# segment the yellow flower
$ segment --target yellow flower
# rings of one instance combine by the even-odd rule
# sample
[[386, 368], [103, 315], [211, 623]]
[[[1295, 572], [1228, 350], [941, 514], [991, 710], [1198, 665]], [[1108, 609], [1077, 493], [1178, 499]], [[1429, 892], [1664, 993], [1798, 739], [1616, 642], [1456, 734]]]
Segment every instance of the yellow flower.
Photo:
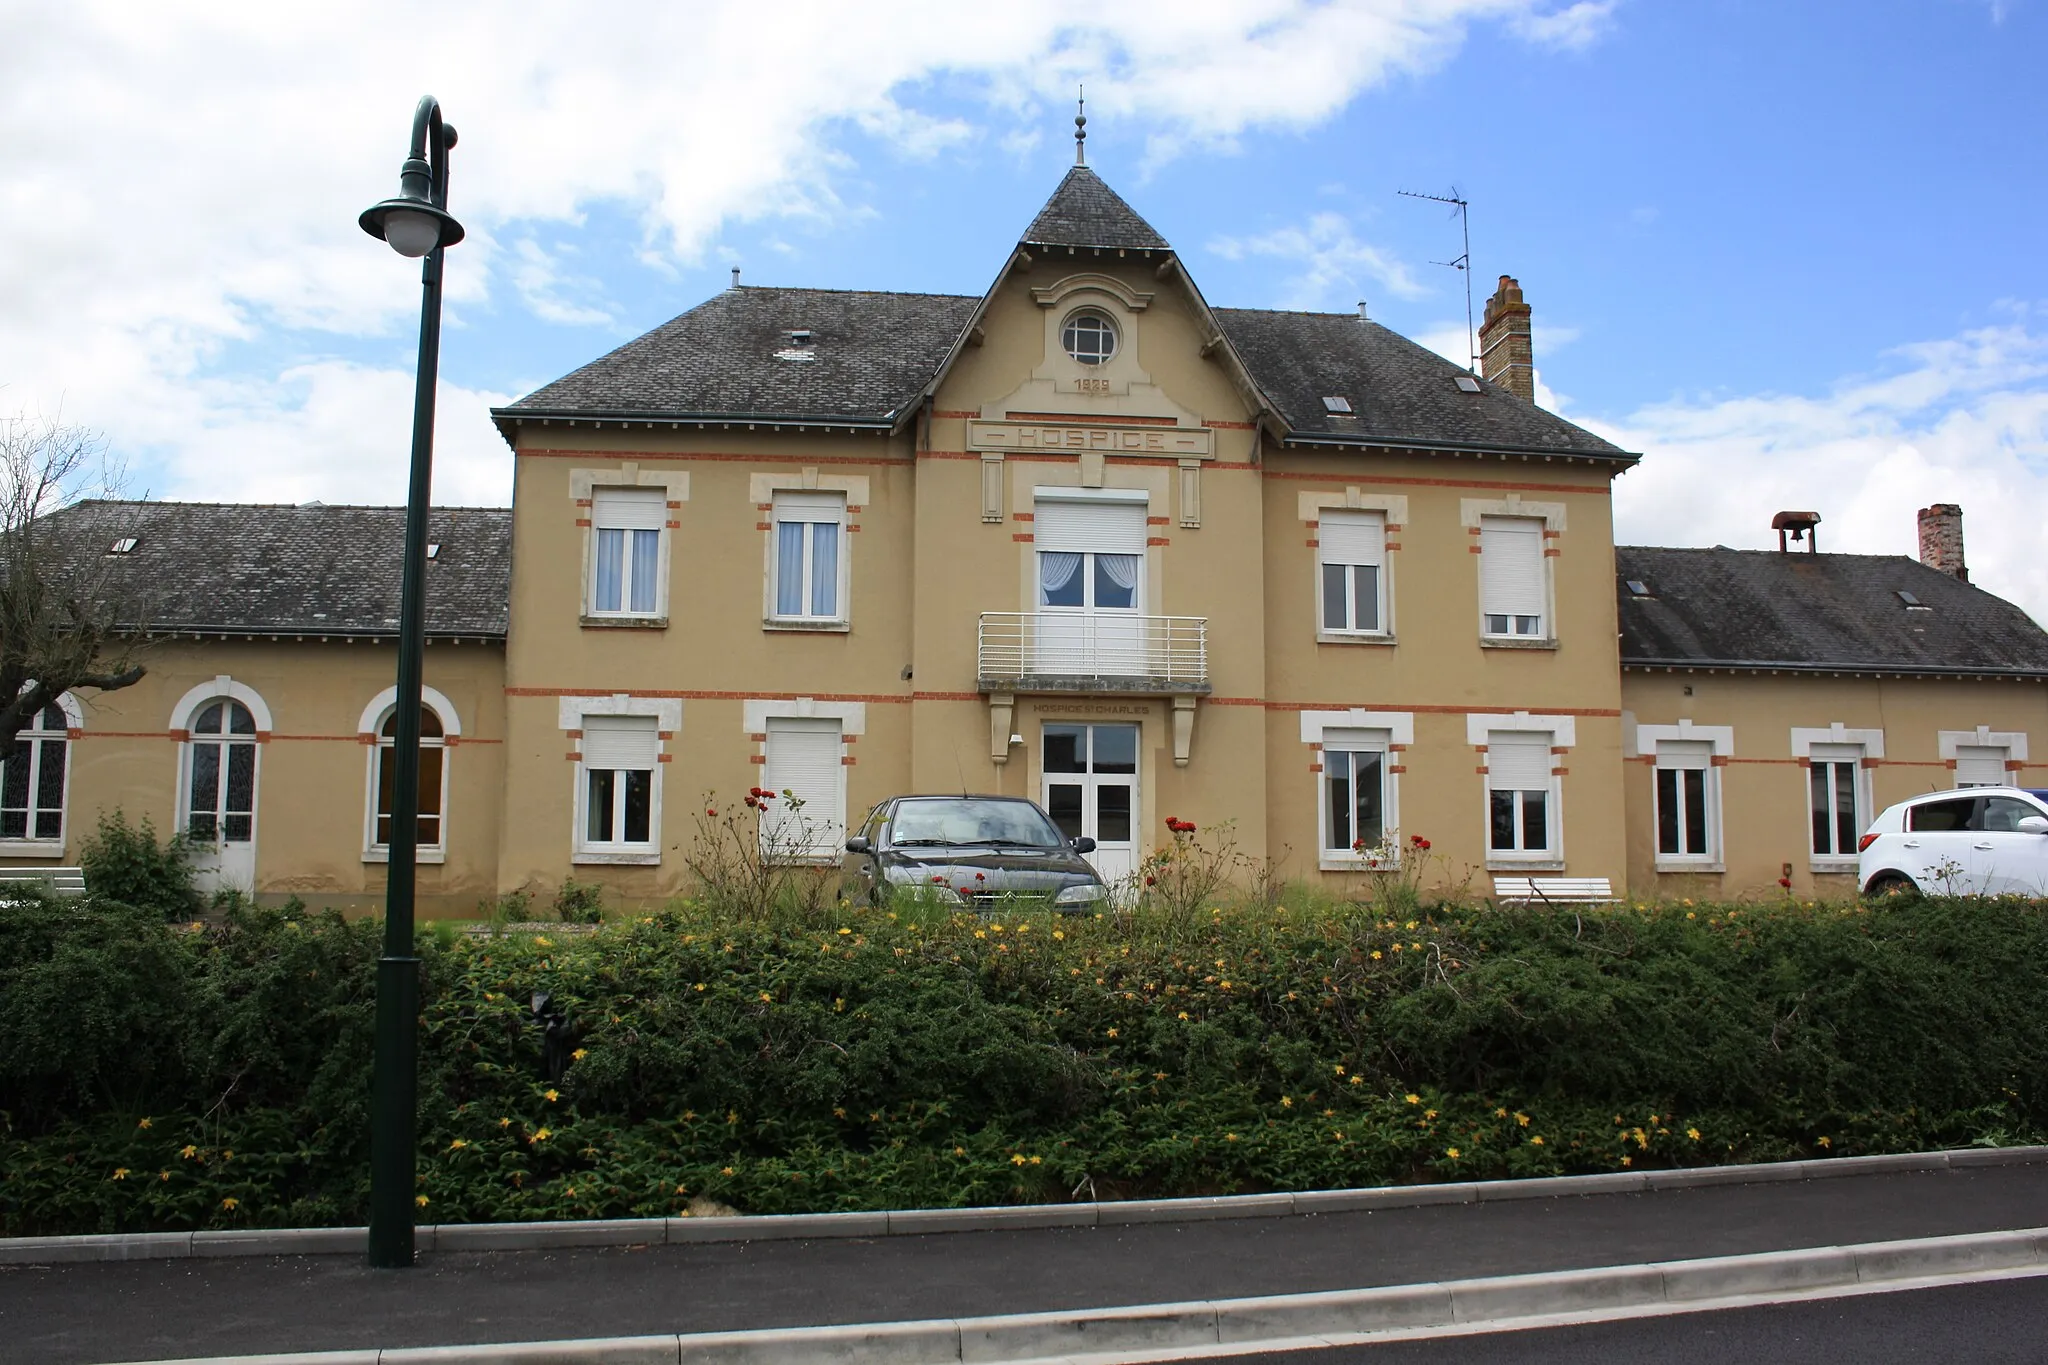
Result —
[[1495, 1109], [1495, 1117], [1500, 1118], [1504, 1118], [1508, 1116], [1508, 1111], [1503, 1107]]
[[699, 992], [705, 991], [706, 987], [705, 983], [700, 982], [695, 984], [694, 989]]
[[543, 1126], [528, 1138], [529, 1146], [544, 1141], [552, 1136], [551, 1130]]
[[847, 1117], [847, 1111], [842, 1107], [835, 1107], [833, 1111], [834, 1116], [843, 1120]]
[[1344, 1066], [1340, 1064], [1334, 1066], [1333, 1070], [1333, 1074], [1340, 1076], [1346, 1074]]
[[680, 1196], [688, 1193], [686, 1185], [682, 1184], [678, 1184], [675, 1188], [675, 1194]]
[[1397, 942], [1390, 945], [1390, 950], [1395, 953], [1400, 953], [1402, 950], [1402, 945]]
[[1817, 1144], [1823, 1148], [1831, 1148], [1831, 1140], [1826, 1136], [1821, 1136], [1816, 1139]]
[[557, 1102], [559, 1098], [559, 1091], [551, 1088], [544, 1093], [544, 1098], [551, 1103]]
[[129, 1168], [123, 1167], [115, 1169], [111, 1178], [114, 1180], [125, 1180], [129, 1173]]
[[167, 1170], [161, 1170], [159, 1176], [160, 1182], [168, 1182], [170, 1179], [170, 1172]]
[[1055, 940], [1064, 940], [1064, 932], [1060, 930], [1054, 930], [1052, 936]]
[[1373, 950], [1370, 955], [1373, 960], [1381, 960], [1383, 956], [1382, 952], [1379, 950]]
[[1433, 1120], [1439, 1112], [1434, 1109], [1425, 1109], [1424, 1114], [1425, 1120]]
[[1517, 1111], [1514, 1116], [1519, 1126], [1528, 1127], [1531, 1121], [1529, 1116], [1521, 1112]]
[[415, 1200], [416, 1206], [422, 1208], [427, 1207], [430, 1201], [428, 1196], [422, 1194], [417, 1196]]
[[511, 1125], [512, 1121], [509, 1117], [501, 1117], [498, 1121], [498, 1126], [502, 1129], [507, 1128]]
[[572, 1059], [579, 1061], [584, 1059], [588, 1054], [588, 1050], [583, 1048], [577, 1048], [572, 1053]]
[[1107, 1037], [1114, 1039], [1118, 1037], [1118, 1030], [1115, 1028], [1109, 1028], [1106, 1032]]
[[986, 931], [978, 929], [974, 931], [974, 936], [978, 939], [986, 939], [987, 935]]
[[1359, 1085], [1363, 1083], [1363, 1078], [1355, 1075], [1349, 1079], [1349, 1084], [1355, 1086]]
[[1418, 1094], [1413, 1093], [1409, 1093], [1404, 1096], [1405, 1102], [1411, 1105], [1416, 1105], [1420, 1103], [1420, 1098]]
[[1530, 1138], [1530, 1144], [1539, 1146], [1544, 1145], [1544, 1138], [1540, 1135], [1535, 1135]]
[[1620, 1159], [1620, 1165], [1624, 1167], [1628, 1167], [1632, 1165], [1632, 1158], [1627, 1155], [1623, 1155]]
[[226, 1197], [221, 1202], [221, 1208], [228, 1211], [232, 1211], [239, 1207], [239, 1200], [233, 1197]]
[[466, 1148], [469, 1144], [465, 1139], [457, 1138], [450, 1143], [449, 1150], [460, 1150]]
[[961, 1146], [956, 1146], [954, 1149], [954, 1156], [965, 1156], [965, 1149]]
[[1455, 1160], [1459, 1158], [1461, 1154], [1457, 1147], [1450, 1147], [1446, 1149], [1446, 1154], [1450, 1159]]
[[1692, 920], [1696, 918], [1696, 912], [1688, 911], [1685, 917], [1689, 920]]
[[763, 1002], [771, 1002], [772, 1000], [770, 993], [764, 991], [759, 993], [758, 998]]
[[1038, 1165], [1042, 1164], [1042, 1156], [1035, 1155], [1030, 1158], [1030, 1164], [1034, 1165]]
[[838, 935], [846, 936], [851, 934], [851, 929], [846, 927], [842, 927], [837, 930]]
[[1026, 1164], [1026, 1160], [1022, 1154], [1013, 1154], [1011, 1160], [1013, 1165], [1020, 1166]]
[[1701, 1137], [1701, 1131], [1695, 1127], [1687, 1127], [1686, 1132], [1688, 1138], [1694, 1141], [1699, 1141]]
[[153, 1126], [151, 1118], [145, 1117], [138, 1122], [138, 1128], [146, 1130]]
[[1418, 927], [1418, 921], [1411, 919], [1405, 923], [1405, 928], [1412, 931]]
[[188, 1144], [180, 1150], [180, 1155], [182, 1158], [191, 1159], [197, 1155], [198, 1149], [193, 1145]]
[[1234, 1143], [1238, 1141], [1238, 1135], [1233, 1132], [1225, 1134], [1225, 1141]]
[[1177, 1016], [1179, 1020], [1185, 1021], [1190, 1018], [1189, 1014], [1185, 1011], [1180, 1011]]
[[1292, 1108], [1293, 1104], [1291, 1097], [1284, 1095], [1280, 1097], [1280, 1103], [1282, 1107]]
[[1411, 943], [1410, 947], [1412, 951], [1422, 951], [1422, 945], [1418, 942], [1416, 943]]
[[224, 1150], [222, 1154], [223, 1161], [227, 1161], [232, 1160], [233, 1156], [232, 1150]]
[[537, 946], [546, 947], [552, 946], [550, 940], [544, 936], [536, 936], [534, 941]]
[[728, 1166], [721, 1169], [721, 1175], [728, 1177], [734, 1176], [735, 1172], [734, 1168]]

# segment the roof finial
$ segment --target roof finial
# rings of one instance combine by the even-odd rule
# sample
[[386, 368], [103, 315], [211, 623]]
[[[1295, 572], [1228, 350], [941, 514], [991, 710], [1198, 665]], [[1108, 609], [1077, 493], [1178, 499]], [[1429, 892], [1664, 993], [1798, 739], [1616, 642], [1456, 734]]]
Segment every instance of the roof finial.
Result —
[[1087, 135], [1085, 129], [1087, 121], [1085, 114], [1085, 86], [1077, 85], [1077, 96], [1078, 112], [1075, 120], [1076, 130], [1076, 166], [1085, 166], [1085, 139]]

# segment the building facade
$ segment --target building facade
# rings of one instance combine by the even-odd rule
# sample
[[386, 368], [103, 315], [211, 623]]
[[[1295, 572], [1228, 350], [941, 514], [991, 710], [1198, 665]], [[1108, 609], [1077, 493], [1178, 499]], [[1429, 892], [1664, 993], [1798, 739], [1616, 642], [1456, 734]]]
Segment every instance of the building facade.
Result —
[[[1900, 796], [1991, 772], [2040, 783], [2026, 737], [2048, 733], [2048, 639], [2023, 613], [1964, 582], [1957, 513], [1953, 562], [1615, 547], [1610, 487], [1638, 458], [1534, 405], [1526, 301], [1510, 279], [1488, 303], [1482, 380], [1362, 316], [1211, 308], [1167, 242], [1088, 169], [1077, 165], [976, 297], [737, 287], [495, 414], [516, 466], [512, 509], [438, 512], [430, 584], [422, 903], [451, 915], [511, 889], [595, 879], [626, 904], [683, 894], [704, 813], [757, 786], [802, 797], [772, 833], [781, 853], [828, 861], [873, 802], [907, 791], [986, 791], [1036, 798], [1117, 879], [1165, 840], [1167, 816], [1194, 821], [1290, 876], [1359, 890], [1426, 838], [1434, 879], [1532, 873], [1604, 876], [1640, 895], [1852, 890], [1837, 832]], [[59, 514], [106, 532], [128, 517], [138, 572], [169, 582], [144, 683], [72, 704], [8, 763], [5, 858], [61, 862], [104, 808], [193, 833], [212, 877], [266, 894], [369, 907], [379, 900], [399, 514], [393, 509], [90, 505]]]

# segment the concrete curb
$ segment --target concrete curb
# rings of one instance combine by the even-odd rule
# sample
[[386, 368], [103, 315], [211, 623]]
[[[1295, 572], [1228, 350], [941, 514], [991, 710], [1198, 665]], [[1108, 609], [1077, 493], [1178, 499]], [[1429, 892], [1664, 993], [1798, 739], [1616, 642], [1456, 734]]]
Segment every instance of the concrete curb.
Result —
[[1344, 1291], [972, 1318], [590, 1340], [473, 1345], [159, 1361], [148, 1365], [1004, 1365], [1075, 1358], [1106, 1359], [1176, 1351], [1257, 1350], [1262, 1343], [1353, 1338], [1405, 1331], [1517, 1323], [1560, 1315], [1603, 1315], [1693, 1311], [1730, 1301], [1771, 1301], [1828, 1291], [1869, 1292], [2027, 1272], [2048, 1273], [2048, 1227], [2022, 1230]]
[[[420, 1226], [415, 1237], [419, 1252], [515, 1251], [552, 1248], [846, 1238], [1287, 1216], [1818, 1179], [1890, 1173], [2048, 1163], [2048, 1146], [2025, 1146], [1524, 1179], [1193, 1198], [971, 1208], [698, 1218], [667, 1218]], [[42, 1264], [222, 1256], [367, 1255], [367, 1231], [359, 1227], [93, 1235], [0, 1239], [0, 1264]]]

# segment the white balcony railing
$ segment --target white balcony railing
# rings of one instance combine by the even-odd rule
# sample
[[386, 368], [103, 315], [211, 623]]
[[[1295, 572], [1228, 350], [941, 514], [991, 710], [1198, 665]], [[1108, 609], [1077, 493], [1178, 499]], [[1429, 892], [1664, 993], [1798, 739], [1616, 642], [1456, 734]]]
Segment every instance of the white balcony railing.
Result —
[[1037, 612], [987, 612], [979, 617], [977, 672], [983, 686], [1102, 687], [1121, 690], [1143, 687], [1171, 690], [1207, 688], [1206, 618], [1048, 609]]

